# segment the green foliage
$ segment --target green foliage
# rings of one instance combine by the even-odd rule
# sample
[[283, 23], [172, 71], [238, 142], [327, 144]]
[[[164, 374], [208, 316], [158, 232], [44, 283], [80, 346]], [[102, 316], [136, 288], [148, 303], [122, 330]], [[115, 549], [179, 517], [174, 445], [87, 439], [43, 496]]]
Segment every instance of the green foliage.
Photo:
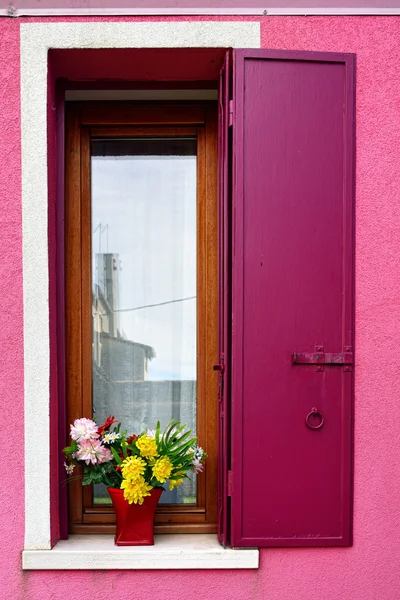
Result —
[[71, 444], [71, 445], [66, 447], [61, 451], [68, 456], [78, 451], [78, 445], [76, 441], [72, 439]]
[[117, 465], [121, 465], [123, 461], [122, 460], [119, 454], [116, 449], [112, 446], [111, 449], [111, 451], [117, 464]]
[[[193, 471], [193, 462], [196, 452], [202, 453], [196, 455], [196, 461], [202, 461], [206, 458], [206, 454], [196, 446], [196, 439], [192, 434], [192, 430], [185, 430], [186, 426], [172, 419], [162, 431], [159, 421], [157, 422], [154, 439], [148, 438], [145, 431], [138, 435], [128, 437], [126, 431], [121, 431], [121, 424], [113, 428], [112, 432], [119, 435], [114, 441], [107, 440], [113, 458], [107, 462], [86, 465], [84, 460], [75, 458], [79, 448], [77, 441], [72, 440], [70, 445], [63, 449], [68, 465], [79, 464], [83, 467], [82, 485], [87, 485], [103, 483], [109, 487], [120, 488], [123, 479], [121, 469], [122, 465], [127, 458], [136, 456], [146, 463], [145, 471], [143, 475], [144, 480], [153, 487], [162, 487], [162, 483], [155, 477], [154, 472], [163, 480], [169, 480], [171, 484], [188, 478], [187, 472]], [[101, 437], [95, 442], [105, 443]], [[70, 475], [69, 480], [76, 478]], [[141, 443], [137, 444], [142, 437]], [[106, 432], [110, 434], [110, 429]]]
[[110, 487], [114, 487], [113, 483], [118, 482], [118, 488], [122, 479], [122, 477], [115, 470], [115, 465], [111, 462], [109, 463], [104, 463], [100, 465], [92, 465], [84, 467], [83, 472], [82, 485], [98, 484], [103, 483]]

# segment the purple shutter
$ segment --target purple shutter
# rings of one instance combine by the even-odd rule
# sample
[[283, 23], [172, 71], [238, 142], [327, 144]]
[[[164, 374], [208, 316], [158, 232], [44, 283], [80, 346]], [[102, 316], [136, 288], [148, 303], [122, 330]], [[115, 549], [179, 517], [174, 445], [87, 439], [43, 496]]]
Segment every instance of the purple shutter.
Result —
[[218, 465], [218, 538], [221, 544], [227, 545], [229, 538], [229, 514], [227, 481], [230, 453], [230, 418], [228, 401], [229, 395], [229, 357], [230, 305], [229, 276], [230, 278], [229, 265], [230, 261], [229, 254], [230, 235], [229, 220], [229, 91], [231, 60], [228, 52], [221, 72], [219, 94], [219, 128], [218, 151], [218, 201], [219, 257], [219, 366], [218, 419], [218, 444], [219, 448]]
[[353, 315], [354, 59], [353, 55], [259, 50], [239, 50], [234, 52], [233, 140], [232, 355], [232, 440], [231, 545], [236, 546], [345, 546], [351, 544], [352, 484], [353, 374], [352, 358], [354, 350]]

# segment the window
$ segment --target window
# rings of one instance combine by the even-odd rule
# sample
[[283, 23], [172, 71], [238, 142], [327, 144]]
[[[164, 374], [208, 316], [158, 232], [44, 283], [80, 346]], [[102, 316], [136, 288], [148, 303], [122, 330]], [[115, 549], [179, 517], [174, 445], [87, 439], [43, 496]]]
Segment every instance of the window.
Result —
[[[163, 532], [215, 532], [217, 520], [220, 542], [237, 546], [345, 546], [351, 544], [352, 470], [352, 409], [354, 328], [353, 307], [354, 106], [353, 102], [354, 58], [348, 55], [239, 50], [226, 54], [219, 94], [219, 128], [215, 108], [210, 105], [96, 105], [88, 103], [69, 108], [67, 171], [67, 222], [73, 226], [67, 238], [68, 327], [68, 368], [70, 405], [69, 422], [78, 414], [92, 414], [92, 397], [102, 405], [103, 395], [92, 395], [103, 359], [124, 345], [134, 357], [137, 370], [129, 369], [121, 377], [122, 361], [112, 377], [113, 383], [150, 388], [156, 379], [151, 363], [157, 350], [151, 340], [128, 333], [129, 327], [110, 315], [121, 312], [116, 297], [120, 249], [103, 250], [109, 232], [103, 216], [90, 224], [96, 201], [99, 174], [104, 175], [106, 161], [162, 159], [196, 161], [197, 217], [197, 378], [191, 384], [197, 395], [196, 424], [200, 441], [210, 455], [206, 476], [177, 500], [160, 506], [155, 530]], [[71, 487], [70, 531], [112, 532], [113, 511], [103, 503], [102, 490], [82, 491], [79, 484]], [[146, 310], [158, 302], [143, 299], [138, 303], [124, 301], [122, 308]], [[185, 302], [194, 295], [186, 292], [165, 299]], [[178, 383], [171, 399], [183, 399]], [[213, 363], [219, 371], [218, 385], [212, 369]], [[135, 278], [145, 279], [141, 265]], [[150, 316], [141, 330], [147, 332]]]
[[[217, 459], [217, 376], [212, 366], [218, 361], [217, 342], [218, 303], [217, 254], [217, 110], [214, 104], [152, 105], [105, 103], [69, 103], [66, 112], [66, 302], [68, 423], [78, 416], [95, 417], [99, 422], [112, 413], [133, 433], [154, 425], [159, 418], [163, 426], [173, 418], [188, 424], [209, 456], [204, 473], [173, 492], [165, 491], [156, 514], [156, 532], [215, 532], [217, 523], [216, 463]], [[73, 533], [113, 532], [115, 517], [104, 486], [82, 487], [79, 480], [69, 485], [69, 530]]]

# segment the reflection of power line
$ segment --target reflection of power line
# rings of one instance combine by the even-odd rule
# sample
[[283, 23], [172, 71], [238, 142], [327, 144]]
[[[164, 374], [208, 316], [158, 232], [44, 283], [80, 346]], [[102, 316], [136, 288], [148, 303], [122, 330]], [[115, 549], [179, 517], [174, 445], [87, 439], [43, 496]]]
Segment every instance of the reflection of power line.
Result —
[[181, 302], [189, 300], [196, 299], [196, 296], [190, 296], [192, 297], [187, 297], [185, 298], [168, 301], [163, 302], [154, 304], [150, 304], [137, 307], [129, 308], [117, 309], [113, 312], [123, 312], [134, 311], [143, 309], [148, 308], [160, 306], [169, 304]]
[[[131, 308], [116, 309], [111, 312], [124, 312], [135, 311], [147, 308], [156, 307], [174, 303], [183, 302], [189, 300], [197, 299], [196, 298], [196, 296], [193, 296], [189, 297], [167, 301], [159, 303], [145, 305]], [[107, 316], [107, 313], [93, 313], [102, 316]]]

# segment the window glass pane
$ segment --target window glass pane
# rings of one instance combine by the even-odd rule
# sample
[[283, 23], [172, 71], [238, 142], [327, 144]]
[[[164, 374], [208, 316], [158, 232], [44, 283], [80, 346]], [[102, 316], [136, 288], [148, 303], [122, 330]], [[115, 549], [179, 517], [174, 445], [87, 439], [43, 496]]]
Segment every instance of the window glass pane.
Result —
[[[187, 424], [196, 434], [196, 140], [177, 138], [100, 139], [92, 141], [91, 172], [92, 216], [92, 305], [93, 407], [95, 420], [100, 424], [110, 413], [121, 421], [129, 433], [138, 433], [149, 427], [154, 428], [158, 419], [163, 427], [173, 418]], [[161, 503], [196, 503], [196, 484], [194, 476], [177, 489], [162, 494]], [[109, 502], [105, 486], [95, 486], [94, 500], [97, 505]]]

